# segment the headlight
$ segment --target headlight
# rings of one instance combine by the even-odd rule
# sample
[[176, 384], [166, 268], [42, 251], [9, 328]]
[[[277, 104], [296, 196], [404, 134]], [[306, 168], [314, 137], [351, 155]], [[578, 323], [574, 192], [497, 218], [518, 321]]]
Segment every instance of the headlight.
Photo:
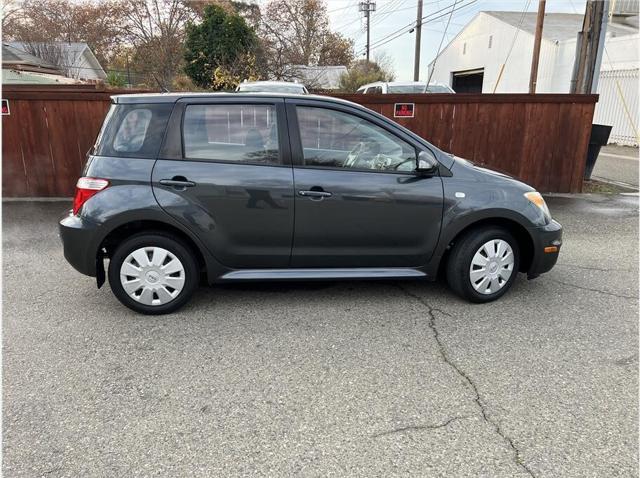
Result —
[[528, 192], [524, 194], [527, 199], [536, 206], [541, 209], [545, 216], [549, 219], [551, 219], [551, 215], [548, 207], [544, 199], [540, 193], [536, 191]]

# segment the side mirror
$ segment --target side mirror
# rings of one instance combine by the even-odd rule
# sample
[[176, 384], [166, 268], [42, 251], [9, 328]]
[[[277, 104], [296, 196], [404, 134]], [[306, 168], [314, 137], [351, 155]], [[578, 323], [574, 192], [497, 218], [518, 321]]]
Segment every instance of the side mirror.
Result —
[[416, 163], [416, 167], [415, 172], [419, 174], [426, 175], [432, 175], [436, 173], [438, 169], [439, 164], [437, 160], [432, 153], [425, 151], [421, 151], [418, 155]]

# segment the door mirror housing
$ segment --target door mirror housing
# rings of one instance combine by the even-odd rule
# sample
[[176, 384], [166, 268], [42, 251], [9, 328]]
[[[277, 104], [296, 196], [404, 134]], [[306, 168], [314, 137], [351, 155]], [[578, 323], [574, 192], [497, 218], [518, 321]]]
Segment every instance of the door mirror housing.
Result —
[[416, 167], [415, 172], [421, 175], [433, 175], [437, 172], [439, 164], [437, 160], [433, 154], [429, 152], [425, 151], [421, 151], [418, 155], [416, 162]]

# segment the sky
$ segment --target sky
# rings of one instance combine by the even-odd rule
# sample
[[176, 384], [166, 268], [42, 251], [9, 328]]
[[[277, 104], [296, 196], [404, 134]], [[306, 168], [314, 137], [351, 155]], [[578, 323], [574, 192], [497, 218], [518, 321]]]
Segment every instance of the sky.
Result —
[[[428, 65], [436, 55], [441, 41], [443, 49], [456, 35], [478, 12], [492, 10], [521, 12], [528, 6], [527, 11], [536, 12], [538, 7], [538, 0], [423, 0], [423, 15], [442, 16], [423, 25], [422, 30], [420, 79], [426, 80]], [[401, 32], [409, 29], [408, 25], [416, 20], [417, 8], [417, 0], [376, 0], [376, 11], [371, 14], [371, 56], [375, 59], [376, 55], [383, 53], [390, 58], [397, 80], [413, 80], [413, 70], [415, 39], [415, 33], [404, 33], [388, 42], [376, 47], [376, 41], [382, 42], [384, 37], [406, 26]], [[325, 0], [331, 29], [340, 33], [354, 40], [356, 54], [362, 59], [366, 41], [365, 22], [362, 15], [358, 10], [359, 0]], [[579, 13], [584, 15], [586, 0], [546, 0], [546, 12]], [[452, 13], [448, 28], [449, 12], [455, 1], [457, 10]]]

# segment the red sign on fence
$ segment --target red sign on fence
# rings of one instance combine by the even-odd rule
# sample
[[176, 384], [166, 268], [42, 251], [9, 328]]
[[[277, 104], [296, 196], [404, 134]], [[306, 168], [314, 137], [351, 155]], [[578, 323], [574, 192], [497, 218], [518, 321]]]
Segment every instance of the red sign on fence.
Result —
[[9, 115], [10, 113], [9, 105], [9, 101], [6, 99], [2, 99], [1, 101], [1, 105], [2, 115]]
[[398, 117], [413, 118], [414, 114], [415, 104], [413, 103], [395, 103], [394, 108], [394, 117]]

